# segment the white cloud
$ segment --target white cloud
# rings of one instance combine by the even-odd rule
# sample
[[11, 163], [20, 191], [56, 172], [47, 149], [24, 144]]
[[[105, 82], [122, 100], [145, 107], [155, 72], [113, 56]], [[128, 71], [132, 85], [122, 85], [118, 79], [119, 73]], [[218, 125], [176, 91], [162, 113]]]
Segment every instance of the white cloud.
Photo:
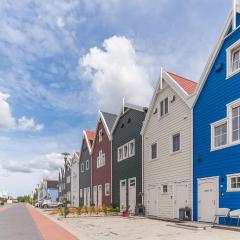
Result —
[[1, 114], [0, 121], [0, 129], [11, 129], [15, 128], [16, 122], [15, 124], [15, 120], [12, 116], [12, 115], [9, 103], [7, 101], [9, 97], [9, 95], [5, 94], [4, 95], [1, 91], [0, 94], [0, 116]]
[[14, 160], [6, 161], [2, 164], [2, 168], [7, 171], [10, 172], [17, 173], [15, 172], [26, 173], [31, 173], [40, 170], [45, 177], [45, 175], [49, 175], [51, 174], [56, 176], [56, 172], [63, 164], [63, 158], [61, 154], [55, 153], [49, 153], [51, 154], [40, 155], [36, 157], [29, 161], [18, 161]]
[[18, 129], [21, 130], [28, 130], [39, 131], [44, 129], [44, 125], [42, 124], [36, 124], [34, 118], [28, 118], [24, 116], [19, 119], [18, 120]]
[[35, 131], [39, 131], [44, 129], [44, 125], [42, 124], [36, 124], [34, 118], [28, 118], [24, 116], [18, 119], [16, 124], [16, 119], [12, 116], [11, 107], [7, 100], [10, 96], [10, 95], [0, 92], [0, 115], [1, 113], [0, 122], [0, 130], [20, 130], [25, 131], [30, 130]]
[[118, 108], [124, 97], [127, 102], [135, 104], [148, 106], [153, 90], [149, 76], [145, 68], [140, 63], [138, 60], [140, 56], [135, 50], [131, 41], [125, 37], [114, 36], [103, 41], [103, 49], [95, 47], [90, 49], [88, 54], [87, 54], [80, 59], [80, 63], [82, 67], [85, 67], [85, 75], [91, 82], [91, 91], [92, 97], [97, 97], [98, 107], [114, 111]]

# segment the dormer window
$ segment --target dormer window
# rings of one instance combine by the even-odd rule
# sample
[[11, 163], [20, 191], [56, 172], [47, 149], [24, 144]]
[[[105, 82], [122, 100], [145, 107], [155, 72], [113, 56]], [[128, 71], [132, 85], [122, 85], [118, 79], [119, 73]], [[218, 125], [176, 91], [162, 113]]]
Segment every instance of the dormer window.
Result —
[[239, 40], [228, 48], [227, 47], [226, 53], [227, 51], [227, 78], [229, 78], [234, 75], [240, 72], [240, 40]]

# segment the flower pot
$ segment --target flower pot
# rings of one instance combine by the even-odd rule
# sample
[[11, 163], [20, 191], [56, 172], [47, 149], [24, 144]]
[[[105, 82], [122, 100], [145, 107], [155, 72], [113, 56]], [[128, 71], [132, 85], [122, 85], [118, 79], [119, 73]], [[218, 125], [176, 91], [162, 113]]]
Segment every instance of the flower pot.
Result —
[[123, 217], [129, 217], [129, 212], [127, 211], [123, 211], [122, 214]]

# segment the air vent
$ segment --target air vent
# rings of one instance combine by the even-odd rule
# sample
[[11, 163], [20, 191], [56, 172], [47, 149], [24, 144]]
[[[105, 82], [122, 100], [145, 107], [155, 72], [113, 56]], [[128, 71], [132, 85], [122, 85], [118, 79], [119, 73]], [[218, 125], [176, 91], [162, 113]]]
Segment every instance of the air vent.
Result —
[[156, 114], [158, 111], [157, 107], [156, 109], [155, 107], [153, 114]]
[[217, 64], [215, 68], [215, 70], [217, 73], [220, 72], [223, 68], [223, 63], [219, 63], [221, 64]]
[[131, 118], [129, 118], [127, 122], [127, 123], [131, 123]]
[[172, 104], [176, 99], [175, 94], [173, 97], [172, 95], [171, 102]]
[[122, 123], [121, 128], [125, 127], [124, 126], [124, 123]]

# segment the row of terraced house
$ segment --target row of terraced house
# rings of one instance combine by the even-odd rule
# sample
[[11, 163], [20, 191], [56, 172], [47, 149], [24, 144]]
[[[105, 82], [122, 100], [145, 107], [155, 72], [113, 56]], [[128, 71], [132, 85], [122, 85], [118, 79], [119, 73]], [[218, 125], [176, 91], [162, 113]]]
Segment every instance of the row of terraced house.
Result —
[[59, 170], [59, 195], [66, 198], [75, 206], [89, 206], [93, 204], [97, 206], [110, 205], [117, 206], [121, 209], [128, 209], [134, 212], [137, 205], [145, 205], [146, 215], [164, 218], [179, 218], [179, 209], [187, 207], [192, 210], [192, 220], [211, 222], [214, 218], [215, 210], [219, 208], [240, 209], [240, 73], [240, 8], [238, 2], [235, 2], [233, 10], [231, 11], [221, 34], [198, 83], [177, 75], [162, 68], [162, 70], [150, 104], [148, 108], [127, 103], [124, 103], [117, 115], [100, 111], [97, 121], [95, 132], [84, 130], [80, 152], [76, 153], [66, 161], [64, 167]]

